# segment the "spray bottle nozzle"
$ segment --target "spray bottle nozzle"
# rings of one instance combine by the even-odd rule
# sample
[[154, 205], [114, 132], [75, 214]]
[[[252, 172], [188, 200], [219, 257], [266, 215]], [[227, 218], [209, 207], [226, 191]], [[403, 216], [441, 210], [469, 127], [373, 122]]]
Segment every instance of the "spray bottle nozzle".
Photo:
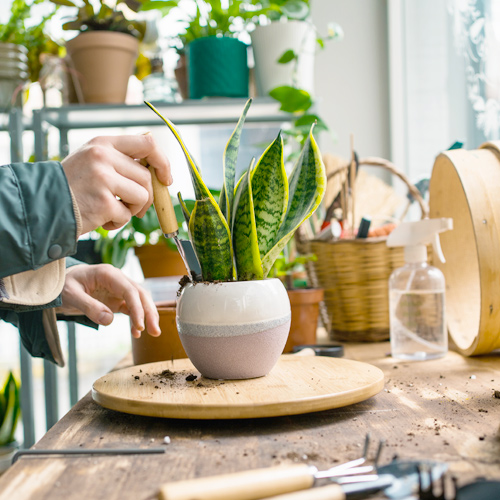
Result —
[[425, 261], [427, 256], [426, 247], [427, 244], [432, 244], [434, 252], [441, 262], [446, 262], [441, 247], [439, 237], [439, 233], [453, 229], [453, 220], [450, 218], [439, 218], [435, 219], [424, 219], [414, 222], [405, 222], [400, 224], [389, 236], [387, 240], [387, 246], [392, 247], [402, 246], [406, 248], [405, 255], [406, 262], [418, 262]]

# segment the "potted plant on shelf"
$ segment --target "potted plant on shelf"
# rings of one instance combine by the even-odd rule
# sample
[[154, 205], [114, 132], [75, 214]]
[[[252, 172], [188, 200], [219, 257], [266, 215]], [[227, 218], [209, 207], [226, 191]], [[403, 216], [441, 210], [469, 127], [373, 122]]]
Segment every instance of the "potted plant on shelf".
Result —
[[323, 48], [327, 40], [341, 40], [343, 36], [342, 28], [335, 23], [329, 23], [327, 36], [322, 36], [310, 18], [310, 0], [251, 0], [252, 4], [260, 8], [257, 25], [251, 34], [255, 63], [255, 76], [258, 95], [269, 95], [280, 103], [280, 110], [293, 114], [292, 127], [283, 131], [285, 142], [292, 141], [292, 152], [288, 159], [293, 161], [298, 155], [297, 144], [302, 145], [312, 124], [317, 123], [316, 132], [329, 131], [327, 124], [315, 113], [311, 112], [315, 104], [313, 89], [314, 85], [314, 58], [317, 48]]
[[[171, 10], [167, 6], [166, 11], [171, 12], [172, 18], [178, 19], [179, 30], [177, 36], [173, 37], [172, 44], [179, 53], [179, 63], [176, 69], [176, 75], [183, 98], [199, 99], [205, 97], [249, 97], [249, 74], [247, 54], [248, 45], [239, 39], [248, 24], [255, 16], [254, 12], [245, 8], [250, 4], [245, 0], [232, 0], [224, 7], [220, 1], [204, 0], [194, 0], [190, 2], [183, 0], [173, 0], [178, 5]], [[187, 89], [184, 88], [183, 82], [187, 82]]]
[[[48, 22], [54, 14], [56, 9], [44, 16], [38, 24], [30, 26], [25, 22], [33, 15], [32, 9], [36, 4], [41, 4], [41, 0], [17, 0], [12, 3], [10, 17], [5, 24], [0, 24], [0, 109], [4, 110], [9, 108], [13, 105], [22, 106], [22, 89], [27, 82], [37, 82], [40, 78], [40, 74], [45, 58], [51, 56], [58, 57], [60, 48], [45, 31]], [[39, 82], [44, 90], [44, 84], [43, 80]]]
[[246, 115], [251, 103], [249, 99], [236, 127], [227, 144], [223, 157], [224, 183], [218, 203], [204, 183], [198, 167], [172, 123], [161, 116], [153, 106], [148, 104], [166, 123], [177, 139], [186, 157], [196, 197], [195, 205], [191, 211], [184, 205], [180, 193], [179, 198], [189, 229], [189, 236], [201, 267], [203, 282], [186, 282], [177, 301], [177, 323], [180, 337], [187, 355], [202, 374], [210, 378], [237, 379], [258, 377], [267, 374], [277, 361], [285, 346], [290, 324], [290, 303], [284, 286], [278, 278], [266, 279], [275, 261], [296, 230], [318, 207], [324, 194], [326, 182], [323, 161], [311, 130], [292, 172], [287, 177], [283, 159], [283, 144], [281, 132], [256, 163], [253, 159], [246, 173], [235, 183], [235, 170], [241, 133]]
[[20, 413], [20, 392], [19, 387], [12, 373], [13, 372], [9, 372], [4, 385], [0, 393], [0, 475], [11, 465], [13, 457], [17, 449], [18, 445], [14, 437]]
[[127, 18], [125, 14], [125, 7], [134, 12], [155, 8], [153, 2], [146, 0], [118, 0], [111, 2], [99, 0], [98, 9], [94, 9], [91, 0], [49, 0], [55, 4], [76, 8], [76, 15], [62, 26], [64, 30], [79, 31], [78, 35], [65, 43], [69, 58], [68, 63], [78, 102], [85, 103], [124, 103], [129, 79], [133, 72], [134, 65], [139, 53], [139, 41], [144, 38], [146, 30], [146, 22]]
[[295, 346], [304, 345], [311, 345], [316, 343], [316, 332], [318, 324], [319, 310], [320, 303], [323, 299], [324, 293], [323, 289], [309, 286], [304, 268], [305, 264], [317, 260], [315, 254], [301, 255], [297, 254], [293, 244], [294, 240], [290, 240], [282, 253], [276, 260], [269, 275], [281, 279], [286, 287], [291, 307], [291, 319], [290, 332], [284, 350], [285, 354], [291, 352]]

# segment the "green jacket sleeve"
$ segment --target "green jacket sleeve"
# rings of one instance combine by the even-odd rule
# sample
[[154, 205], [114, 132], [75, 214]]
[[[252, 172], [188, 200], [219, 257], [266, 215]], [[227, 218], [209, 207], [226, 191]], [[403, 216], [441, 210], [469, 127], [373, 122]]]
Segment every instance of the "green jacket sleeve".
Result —
[[[42, 316], [44, 307], [56, 307], [61, 305], [61, 299], [59, 296], [54, 302], [38, 309], [24, 311], [0, 308], [0, 319], [10, 323], [17, 327], [19, 330], [22, 344], [33, 357], [39, 357], [54, 362], [54, 359], [47, 341], [45, 335]], [[72, 321], [77, 323], [97, 329], [98, 325], [85, 316], [68, 316], [58, 315], [58, 320]], [[66, 258], [66, 268], [82, 263], [74, 258]]]
[[32, 163], [16, 163], [0, 166], [0, 246], [1, 250], [0, 269], [0, 278], [32, 269], [36, 269], [52, 261], [75, 253], [77, 242], [77, 228], [69, 186], [61, 164], [55, 161]]

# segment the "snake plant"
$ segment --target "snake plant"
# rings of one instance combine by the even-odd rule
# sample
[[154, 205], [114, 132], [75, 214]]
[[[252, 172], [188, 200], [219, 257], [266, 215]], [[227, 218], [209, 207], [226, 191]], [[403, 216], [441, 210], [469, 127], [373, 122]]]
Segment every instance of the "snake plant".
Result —
[[18, 385], [11, 371], [7, 377], [4, 387], [0, 391], [0, 447], [10, 444], [14, 441], [14, 435], [20, 414], [20, 394]]
[[183, 150], [188, 164], [196, 198], [194, 209], [190, 213], [179, 194], [179, 198], [188, 227], [191, 240], [200, 264], [204, 281], [259, 280], [267, 277], [273, 264], [298, 227], [311, 216], [322, 200], [326, 185], [325, 171], [320, 152], [313, 135], [313, 125], [304, 144], [302, 151], [289, 177], [286, 173], [283, 158], [283, 140], [280, 132], [274, 142], [269, 145], [257, 162], [253, 160], [246, 172], [235, 182], [236, 163], [242, 129], [251, 102], [250, 98], [226, 146], [223, 157], [224, 182], [218, 202], [203, 181], [198, 166], [188, 150], [175, 126], [158, 112], [152, 104], [145, 102], [169, 127]]

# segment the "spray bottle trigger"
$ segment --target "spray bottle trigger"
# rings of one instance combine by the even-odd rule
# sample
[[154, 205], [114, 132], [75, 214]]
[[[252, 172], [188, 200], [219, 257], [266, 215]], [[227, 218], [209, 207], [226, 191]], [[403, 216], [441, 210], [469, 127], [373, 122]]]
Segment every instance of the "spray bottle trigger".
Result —
[[439, 259], [442, 263], [446, 263], [445, 258], [441, 248], [439, 235], [440, 234], [436, 233], [433, 235], [432, 244], [434, 252]]

